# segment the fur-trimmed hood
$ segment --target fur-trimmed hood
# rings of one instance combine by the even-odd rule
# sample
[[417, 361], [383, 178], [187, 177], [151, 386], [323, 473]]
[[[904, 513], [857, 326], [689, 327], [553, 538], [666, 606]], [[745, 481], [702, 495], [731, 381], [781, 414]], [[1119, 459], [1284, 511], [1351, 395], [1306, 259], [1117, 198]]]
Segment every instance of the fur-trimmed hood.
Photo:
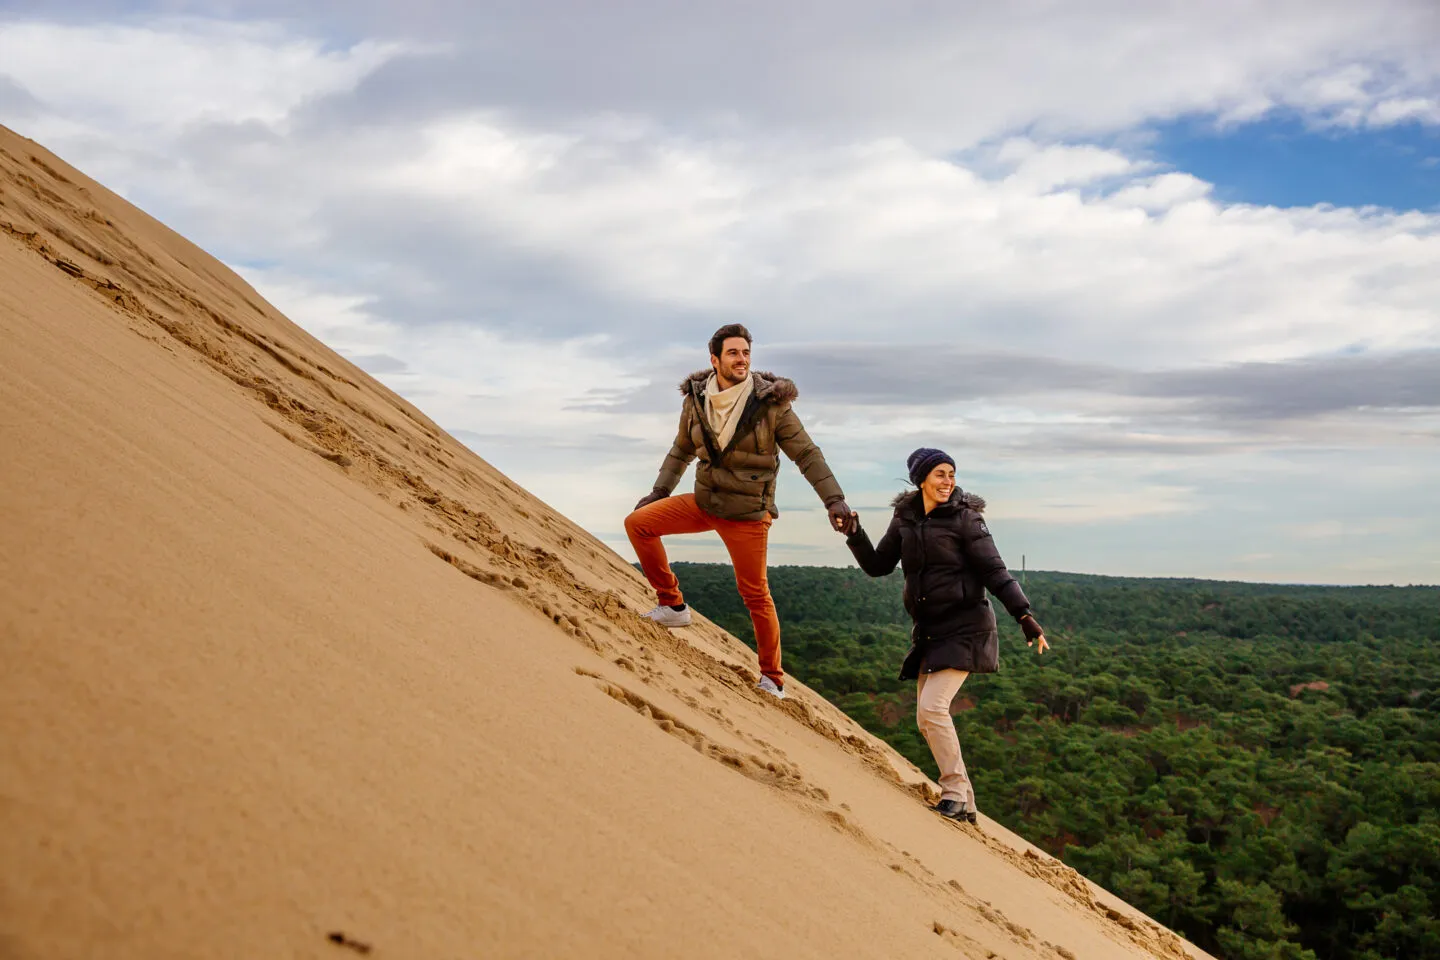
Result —
[[[751, 375], [754, 383], [754, 397], [761, 402], [780, 404], [794, 402], [798, 397], [798, 389], [792, 381], [769, 372], [753, 371]], [[683, 395], [700, 394], [713, 371], [709, 368], [693, 372], [679, 383], [679, 390]]]
[[688, 376], [678, 384], [683, 397], [675, 439], [655, 481], [655, 490], [674, 491], [691, 462], [695, 460], [695, 504], [702, 512], [722, 520], [751, 521], [780, 516], [774, 498], [781, 455], [795, 464], [827, 508], [845, 498], [822, 453], [807, 433], [791, 403], [799, 395], [792, 381], [767, 372], [751, 372], [749, 398], [737, 415], [734, 431], [722, 449], [710, 421], [704, 386], [712, 371], [705, 368]]
[[[984, 498], [976, 494], [964, 491], [957, 486], [952, 492], [948, 504], [958, 508], [963, 507], [968, 508], [979, 514], [983, 514], [987, 504]], [[906, 489], [898, 493], [892, 501], [892, 506], [897, 513], [904, 509], [912, 506], [921, 493], [919, 489]]]

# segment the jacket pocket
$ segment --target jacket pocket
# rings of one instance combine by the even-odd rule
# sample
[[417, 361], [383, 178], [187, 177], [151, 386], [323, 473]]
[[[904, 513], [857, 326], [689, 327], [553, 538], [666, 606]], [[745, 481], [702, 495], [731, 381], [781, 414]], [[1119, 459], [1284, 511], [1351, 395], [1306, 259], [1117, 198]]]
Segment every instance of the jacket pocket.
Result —
[[936, 611], [959, 608], [966, 605], [968, 593], [962, 572], [951, 566], [935, 567], [929, 565], [920, 579], [920, 598], [929, 609]]
[[763, 485], [749, 479], [747, 475], [738, 475], [733, 470], [725, 468], [717, 468], [712, 466], [708, 473], [708, 483], [715, 491], [759, 497], [763, 496]]
[[779, 464], [778, 457], [734, 449], [725, 457], [727, 465], [738, 472], [753, 473], [769, 473], [777, 470]]

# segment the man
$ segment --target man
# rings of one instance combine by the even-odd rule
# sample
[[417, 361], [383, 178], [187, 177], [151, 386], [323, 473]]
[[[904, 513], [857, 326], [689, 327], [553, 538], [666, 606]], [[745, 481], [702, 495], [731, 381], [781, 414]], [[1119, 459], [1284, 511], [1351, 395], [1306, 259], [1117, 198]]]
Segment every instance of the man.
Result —
[[[667, 535], [716, 531], [724, 542], [734, 567], [738, 589], [754, 625], [761, 671], [760, 690], [784, 699], [779, 620], [768, 588], [766, 552], [770, 525], [778, 514], [774, 499], [779, 449], [795, 462], [826, 506], [833, 528], [848, 534], [854, 530], [855, 519], [819, 448], [812, 442], [790, 405], [799, 395], [794, 383], [769, 373], [750, 372], [752, 336], [743, 325], [732, 324], [720, 328], [710, 340], [710, 369], [691, 374], [679, 386], [684, 397], [677, 435], [650, 494], [640, 500], [625, 522], [626, 530], [647, 579], [657, 592], [658, 605], [645, 615], [668, 628], [687, 626], [692, 620], [660, 538]], [[694, 494], [670, 496], [691, 461], [699, 456]]]

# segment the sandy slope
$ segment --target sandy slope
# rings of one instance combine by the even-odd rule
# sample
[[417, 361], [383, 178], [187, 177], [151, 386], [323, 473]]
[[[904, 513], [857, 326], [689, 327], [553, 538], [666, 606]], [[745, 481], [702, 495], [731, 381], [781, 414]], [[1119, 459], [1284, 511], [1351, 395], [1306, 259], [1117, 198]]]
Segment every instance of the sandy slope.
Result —
[[416, 410], [287, 321], [218, 262], [36, 145], [0, 129], [0, 958], [329, 957], [458, 957], [1184, 957], [1180, 941], [993, 824], [956, 828], [924, 809], [922, 776], [796, 682], [784, 705], [754, 693], [755, 661], [740, 643], [707, 624], [670, 636], [634, 615], [651, 604], [642, 582], [616, 555], [461, 447]]

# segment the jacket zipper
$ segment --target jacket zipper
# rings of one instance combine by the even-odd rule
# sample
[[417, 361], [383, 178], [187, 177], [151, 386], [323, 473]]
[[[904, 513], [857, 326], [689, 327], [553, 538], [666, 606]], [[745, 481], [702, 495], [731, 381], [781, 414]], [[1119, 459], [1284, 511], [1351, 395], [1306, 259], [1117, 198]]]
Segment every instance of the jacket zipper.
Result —
[[[918, 525], [921, 542], [921, 554], [919, 568], [917, 575], [917, 588], [923, 588], [923, 575], [928, 562], [928, 538], [926, 530], [930, 516], [926, 514], [921, 517]], [[920, 602], [924, 601], [924, 596], [917, 597], [917, 609]], [[928, 642], [928, 635], [922, 638]]]

